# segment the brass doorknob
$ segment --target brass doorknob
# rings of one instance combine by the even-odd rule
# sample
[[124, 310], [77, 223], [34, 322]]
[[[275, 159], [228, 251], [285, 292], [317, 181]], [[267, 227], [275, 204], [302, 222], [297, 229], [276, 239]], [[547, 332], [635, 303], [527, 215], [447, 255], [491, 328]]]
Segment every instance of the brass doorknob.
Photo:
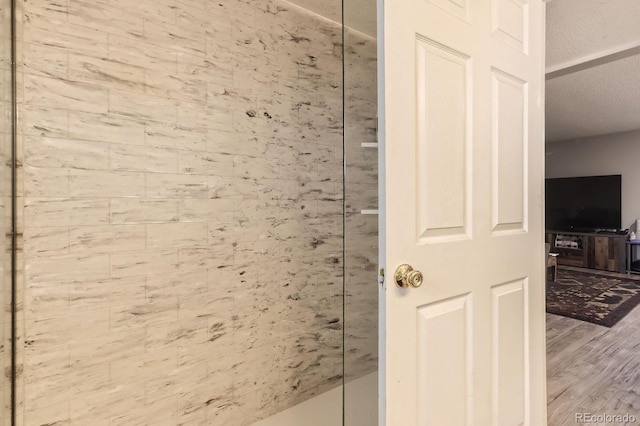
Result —
[[423, 282], [423, 276], [421, 272], [413, 269], [410, 265], [406, 264], [402, 264], [396, 269], [394, 277], [397, 285], [402, 288], [406, 288], [410, 286], [414, 288], [417, 288], [421, 286]]

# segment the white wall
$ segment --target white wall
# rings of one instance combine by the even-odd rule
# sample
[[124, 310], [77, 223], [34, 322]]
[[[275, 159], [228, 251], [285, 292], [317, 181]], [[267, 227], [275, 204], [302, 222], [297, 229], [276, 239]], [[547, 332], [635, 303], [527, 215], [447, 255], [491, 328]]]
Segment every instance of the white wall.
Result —
[[546, 178], [622, 174], [622, 228], [630, 228], [637, 218], [640, 218], [640, 130], [634, 131], [547, 144], [546, 151]]

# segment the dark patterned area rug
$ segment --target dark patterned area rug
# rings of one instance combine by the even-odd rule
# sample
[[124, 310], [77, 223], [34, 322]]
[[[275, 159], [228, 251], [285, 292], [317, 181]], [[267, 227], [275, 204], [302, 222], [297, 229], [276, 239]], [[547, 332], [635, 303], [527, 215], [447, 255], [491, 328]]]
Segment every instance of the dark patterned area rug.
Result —
[[640, 301], [640, 281], [629, 278], [622, 278], [614, 274], [609, 275], [559, 268], [557, 281], [553, 282], [547, 277], [546, 302], [546, 308], [547, 312], [589, 322], [607, 327], [611, 327], [615, 324], [634, 308]]

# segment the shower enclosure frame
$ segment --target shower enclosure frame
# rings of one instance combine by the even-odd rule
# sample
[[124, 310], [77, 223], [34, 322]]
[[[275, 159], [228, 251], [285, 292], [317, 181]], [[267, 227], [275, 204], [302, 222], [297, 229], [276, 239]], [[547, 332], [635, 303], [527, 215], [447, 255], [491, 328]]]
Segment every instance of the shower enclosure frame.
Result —
[[10, 422], [12, 426], [16, 426], [16, 409], [17, 377], [18, 373], [16, 364], [17, 358], [17, 256], [16, 252], [18, 235], [17, 222], [17, 162], [16, 158], [17, 150], [17, 65], [16, 61], [17, 51], [16, 20], [16, 0], [9, 0], [10, 16], [10, 69], [11, 79], [10, 120], [11, 132], [10, 141], [11, 145], [10, 154], [11, 196], [10, 243], [11, 258], [10, 285], [11, 290], [10, 309], [10, 339], [11, 343], [10, 350], [10, 383], [9, 387], [10, 397]]

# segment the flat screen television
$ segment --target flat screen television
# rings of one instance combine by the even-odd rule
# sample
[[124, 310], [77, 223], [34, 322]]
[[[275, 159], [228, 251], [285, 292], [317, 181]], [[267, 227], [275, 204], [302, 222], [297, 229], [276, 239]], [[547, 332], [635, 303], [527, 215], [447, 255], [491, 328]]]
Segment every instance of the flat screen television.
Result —
[[598, 230], [621, 230], [621, 175], [608, 175], [606, 176], [596, 176], [546, 179], [546, 229], [557, 231], [591, 232]]

